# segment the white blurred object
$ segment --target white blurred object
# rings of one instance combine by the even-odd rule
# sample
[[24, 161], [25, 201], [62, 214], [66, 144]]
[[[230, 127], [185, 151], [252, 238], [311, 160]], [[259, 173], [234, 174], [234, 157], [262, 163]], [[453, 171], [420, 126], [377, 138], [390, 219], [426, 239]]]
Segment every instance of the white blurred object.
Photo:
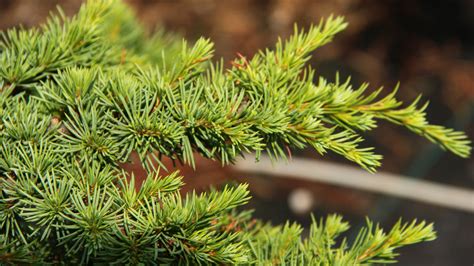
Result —
[[296, 214], [305, 214], [311, 211], [311, 210], [314, 205], [314, 199], [312, 193], [308, 190], [303, 188], [300, 188], [293, 190], [288, 197], [288, 204], [291, 210]]

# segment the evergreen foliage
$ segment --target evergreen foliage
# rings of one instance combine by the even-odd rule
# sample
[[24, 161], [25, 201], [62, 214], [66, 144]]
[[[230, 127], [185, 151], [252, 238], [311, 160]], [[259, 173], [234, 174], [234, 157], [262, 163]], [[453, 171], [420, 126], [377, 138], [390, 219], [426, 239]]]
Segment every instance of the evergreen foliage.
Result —
[[[340, 236], [350, 228], [337, 214], [312, 223], [309, 238], [301, 239], [302, 227], [292, 223], [275, 226], [251, 219], [251, 212], [235, 210], [250, 200], [246, 184], [200, 194], [192, 193], [182, 196], [179, 191], [183, 183], [177, 173], [161, 176], [156, 168], [162, 156], [194, 166], [194, 153], [229, 164], [245, 152], [268, 153], [274, 158], [286, 158], [288, 149], [311, 147], [321, 154], [335, 152], [373, 172], [380, 164], [381, 157], [362, 145], [362, 132], [374, 129], [379, 119], [399, 124], [462, 157], [469, 157], [470, 142], [463, 133], [427, 123], [424, 112], [427, 106], [418, 107], [420, 97], [406, 107], [394, 97], [396, 90], [381, 98], [381, 90], [366, 94], [367, 83], [353, 89], [348, 80], [332, 82], [316, 76], [315, 71], [306, 65], [314, 50], [327, 43], [347, 25], [341, 17], [331, 17], [306, 30], [297, 28], [287, 41], [279, 40], [274, 49], [263, 50], [251, 58], [240, 56], [233, 61], [230, 69], [212, 61], [214, 44], [204, 37], [191, 44], [172, 34], [159, 32], [150, 35], [141, 27], [127, 7], [116, 0], [87, 1], [75, 16], [67, 18], [59, 8], [39, 29], [12, 29], [2, 33], [0, 48], [0, 262], [4, 264], [45, 263], [189, 264], [330, 265], [352, 265], [394, 262], [397, 247], [435, 239], [432, 225], [422, 222], [398, 223], [388, 232], [369, 221], [352, 243]], [[137, 190], [134, 176], [120, 168], [120, 163], [128, 161], [132, 152], [138, 153], [149, 175]]]

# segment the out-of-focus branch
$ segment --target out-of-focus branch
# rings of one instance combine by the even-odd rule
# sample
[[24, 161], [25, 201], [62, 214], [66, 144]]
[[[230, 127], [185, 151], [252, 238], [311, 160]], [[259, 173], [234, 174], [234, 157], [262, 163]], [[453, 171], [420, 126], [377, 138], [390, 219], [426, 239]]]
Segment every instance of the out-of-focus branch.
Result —
[[237, 161], [233, 167], [238, 170], [244, 172], [264, 174], [280, 177], [297, 178], [312, 181], [321, 182], [393, 196], [459, 210], [470, 212], [474, 212], [474, 191], [470, 189], [466, 189], [422, 180], [416, 180], [409, 177], [389, 173], [379, 172], [372, 174], [357, 168], [335, 163], [299, 158], [293, 158], [291, 162], [285, 165], [273, 163], [268, 157], [262, 156], [257, 164], [253, 157], [249, 156], [245, 159]]

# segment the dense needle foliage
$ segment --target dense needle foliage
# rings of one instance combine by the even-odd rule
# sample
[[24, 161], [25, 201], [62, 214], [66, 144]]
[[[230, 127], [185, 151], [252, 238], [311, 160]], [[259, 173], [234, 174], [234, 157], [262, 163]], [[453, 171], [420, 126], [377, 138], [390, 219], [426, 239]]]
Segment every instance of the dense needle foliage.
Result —
[[[425, 118], [426, 103], [418, 107], [420, 97], [404, 108], [394, 92], [380, 96], [381, 90], [365, 94], [367, 83], [353, 89], [348, 80], [332, 82], [316, 76], [315, 71], [306, 65], [313, 51], [328, 42], [347, 26], [343, 19], [331, 17], [306, 30], [295, 28], [294, 34], [287, 41], [279, 40], [273, 49], [266, 49], [249, 58], [239, 55], [226, 70], [221, 62], [212, 62], [213, 44], [204, 37], [191, 44], [172, 34], [159, 32], [150, 35], [141, 27], [127, 7], [117, 0], [88, 1], [75, 16], [68, 18], [59, 10], [41, 27], [32, 29], [14, 29], [3, 32], [0, 47], [0, 264], [44, 263], [193, 264], [237, 264], [346, 265], [394, 262], [395, 248], [436, 238], [432, 226], [423, 222], [399, 223], [386, 232], [368, 220], [354, 241], [336, 239], [350, 228], [337, 214], [313, 222], [308, 238], [301, 238], [302, 227], [293, 223], [274, 226], [252, 219], [249, 211], [236, 211], [250, 199], [246, 184], [231, 186], [201, 194], [192, 193], [182, 196], [179, 191], [183, 183], [176, 172], [162, 177], [157, 169], [163, 156], [194, 166], [194, 153], [228, 164], [245, 152], [267, 153], [276, 159], [285, 157], [289, 149], [314, 148], [318, 153], [335, 152], [373, 172], [380, 164], [381, 156], [360, 145], [363, 139], [360, 133], [375, 128], [377, 119], [401, 125], [460, 156], [469, 157], [469, 142], [463, 133], [428, 123]], [[119, 167], [137, 152], [149, 175], [137, 190], [134, 176]]]

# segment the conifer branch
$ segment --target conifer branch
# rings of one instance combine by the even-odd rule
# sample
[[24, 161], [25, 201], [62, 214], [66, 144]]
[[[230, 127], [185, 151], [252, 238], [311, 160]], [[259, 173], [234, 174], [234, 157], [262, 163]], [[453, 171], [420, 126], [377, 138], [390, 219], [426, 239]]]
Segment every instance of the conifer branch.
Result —
[[[380, 99], [381, 90], [367, 94], [367, 83], [354, 90], [349, 82], [329, 82], [315, 73], [307, 64], [313, 51], [329, 42], [347, 26], [342, 17], [331, 17], [305, 31], [295, 26], [295, 33], [287, 41], [279, 40], [274, 49], [265, 49], [249, 59], [241, 55], [233, 61], [231, 69], [225, 69], [222, 62], [212, 62], [213, 43], [204, 37], [192, 44], [161, 31], [150, 35], [141, 27], [130, 10], [118, 0], [89, 0], [72, 18], [67, 18], [60, 9], [41, 27], [34, 29], [14, 29], [3, 32], [0, 46], [0, 261], [6, 264], [42, 262], [80, 264], [97, 263], [138, 264], [329, 264], [352, 265], [394, 262], [394, 249], [417, 242], [434, 240], [433, 226], [423, 223], [397, 224], [387, 233], [369, 221], [352, 245], [335, 239], [350, 227], [341, 217], [334, 215], [320, 221], [313, 220], [309, 238], [301, 240], [302, 226], [288, 223], [282, 226], [275, 226], [252, 220], [250, 211], [235, 211], [250, 199], [247, 185], [231, 186], [205, 193], [181, 195], [182, 179], [175, 172], [164, 177], [158, 169], [162, 155], [195, 166], [194, 153], [229, 164], [246, 152], [267, 153], [275, 159], [287, 157], [290, 150], [311, 147], [321, 154], [331, 151], [341, 155], [372, 172], [380, 165], [381, 156], [373, 153], [372, 148], [363, 146], [361, 132], [374, 129], [379, 118], [403, 126], [462, 157], [469, 157], [471, 143], [463, 133], [426, 122], [425, 105], [418, 109], [419, 98], [405, 108], [395, 97], [395, 91]], [[138, 153], [149, 175], [142, 184], [137, 184], [134, 175], [123, 171], [119, 164], [128, 160], [132, 152]]]

